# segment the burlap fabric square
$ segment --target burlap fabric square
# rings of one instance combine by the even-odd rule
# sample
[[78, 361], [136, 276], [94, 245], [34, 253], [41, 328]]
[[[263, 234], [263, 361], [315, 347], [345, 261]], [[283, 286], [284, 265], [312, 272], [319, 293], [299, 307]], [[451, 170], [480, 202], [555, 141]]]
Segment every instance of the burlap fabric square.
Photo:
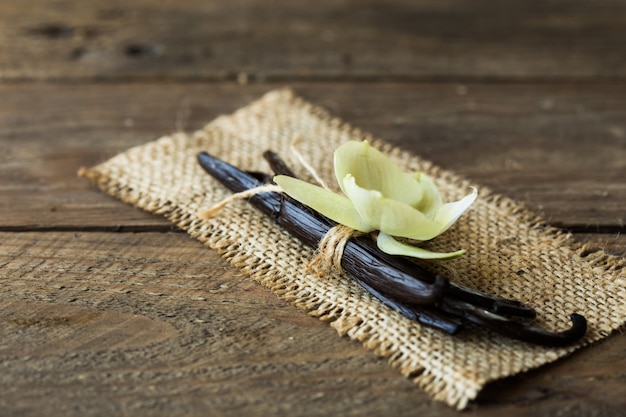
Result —
[[448, 251], [465, 248], [467, 253], [454, 261], [428, 263], [428, 267], [460, 283], [494, 295], [517, 299], [535, 307], [538, 312], [538, 325], [557, 331], [569, 327], [568, 315], [576, 311], [586, 316], [589, 324], [588, 335], [579, 345], [566, 348], [543, 348], [497, 336], [487, 331], [472, 329], [454, 337], [420, 325], [385, 307], [348, 278], [338, 273], [321, 278], [306, 271], [315, 251], [306, 247], [244, 201], [230, 203], [216, 217], [206, 220], [199, 217], [198, 212], [229, 196], [230, 192], [205, 173], [197, 164], [196, 154], [207, 151], [239, 167], [267, 172], [269, 168], [260, 155], [269, 148], [282, 155], [301, 178], [311, 178], [289, 149], [295, 138], [300, 138], [298, 149], [329, 185], [335, 183], [331, 152], [344, 141], [366, 139], [388, 154], [408, 171], [424, 171], [433, 176], [447, 201], [460, 198], [467, 193], [470, 185], [467, 181], [424, 160], [395, 148], [350, 126], [284, 89], [266, 94], [259, 100], [231, 115], [220, 117], [192, 135], [175, 134], [129, 150], [97, 166], [80, 172], [109, 194], [142, 209], [165, 217], [219, 253], [235, 266], [277, 294], [310, 314], [330, 323], [339, 333], [358, 341], [382, 357], [434, 398], [459, 409], [464, 408], [488, 381], [512, 375], [553, 361], [588, 343], [607, 336], [626, 321], [626, 271], [623, 260], [600, 253], [591, 253], [508, 199], [479, 187], [479, 198], [454, 227], [431, 243], [431, 250]]

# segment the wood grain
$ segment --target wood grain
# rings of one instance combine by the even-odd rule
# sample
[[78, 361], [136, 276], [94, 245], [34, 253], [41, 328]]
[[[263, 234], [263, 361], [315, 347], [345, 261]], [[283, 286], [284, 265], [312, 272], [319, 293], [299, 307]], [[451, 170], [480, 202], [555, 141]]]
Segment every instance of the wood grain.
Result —
[[[289, 415], [324, 416], [332, 414], [368, 416], [393, 415], [455, 416], [458, 412], [429, 399], [407, 379], [358, 344], [337, 336], [333, 329], [316, 319], [305, 315], [226, 264], [216, 254], [182, 233], [30, 233], [0, 233], [0, 293], [2, 341], [0, 348], [0, 406], [4, 415], [35, 416], [44, 409], [53, 414], [86, 416], [137, 413], [168, 416], [189, 415]], [[626, 403], [621, 395], [626, 379], [625, 334], [618, 335], [543, 369], [492, 384], [472, 407], [487, 417], [503, 414], [551, 416], [565, 409], [572, 416], [586, 416], [599, 410], [606, 416], [619, 416]]]
[[[354, 125], [520, 202], [546, 217], [551, 224], [579, 232], [620, 233], [624, 229], [626, 197], [626, 103], [626, 88], [620, 84], [594, 86], [482, 84], [420, 84], [386, 83], [364, 87], [359, 84], [304, 83], [292, 85], [297, 92]], [[252, 86], [155, 83], [151, 84], [80, 85], [0, 85], [0, 94], [3, 98], [0, 114], [0, 227], [4, 230], [39, 230], [51, 228], [144, 230], [148, 227], [172, 230], [166, 222], [125, 206], [99, 193], [86, 181], [75, 176], [79, 167], [97, 164], [120, 152], [177, 130], [193, 131], [219, 115], [231, 112], [281, 84]]]
[[23, 0], [19, 2], [0, 2], [0, 80], [161, 79], [250, 80], [353, 80], [514, 79], [624, 80], [626, 73], [626, 55], [623, 48], [626, 35], [626, 3], [618, 0], [598, 0], [593, 2], [525, 1], [504, 0], [496, 3], [484, 0], [444, 1], [319, 0], [262, 2], [254, 0], [200, 2], [193, 0], [170, 0], [164, 1], [84, 0], [79, 2]]
[[[0, 299], [0, 307], [4, 313], [2, 324], [3, 343], [0, 347], [0, 356], [17, 356], [21, 359], [34, 357], [66, 354], [68, 351], [78, 354], [120, 349], [141, 349], [160, 342], [170, 337], [177, 337], [177, 332], [174, 327], [166, 323], [148, 319], [142, 315], [117, 313], [113, 311], [102, 311], [92, 308], [85, 308], [64, 304]], [[51, 285], [51, 291], [65, 289], [66, 281], [59, 279], [60, 283]], [[20, 285], [13, 281], [11, 285]], [[87, 287], [83, 291], [90, 291]]]
[[[125, 150], [177, 130], [191, 132], [221, 114], [228, 114], [274, 88], [287, 86], [350, 123], [523, 204], [588, 247], [625, 257], [626, 157], [626, 1], [558, 1], [306, 0], [302, 1], [88, 0], [0, 0], [0, 336], [0, 416], [107, 416], [114, 415], [197, 416], [281, 415], [300, 416], [453, 416], [459, 413], [428, 398], [411, 382], [361, 346], [339, 337], [328, 325], [297, 310], [226, 264], [220, 257], [163, 220], [108, 197], [76, 174], [79, 167], [95, 165]], [[623, 416], [625, 407], [626, 357], [624, 330], [562, 361], [487, 386], [468, 413], [481, 416]]]

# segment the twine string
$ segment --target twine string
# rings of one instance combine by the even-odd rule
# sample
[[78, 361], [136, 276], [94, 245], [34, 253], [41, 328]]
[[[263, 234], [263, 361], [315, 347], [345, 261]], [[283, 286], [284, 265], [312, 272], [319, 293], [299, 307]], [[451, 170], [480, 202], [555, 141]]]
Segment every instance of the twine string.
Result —
[[345, 247], [349, 239], [363, 234], [363, 233], [341, 224], [330, 228], [318, 245], [315, 256], [306, 268], [311, 272], [314, 273], [319, 277], [326, 276], [333, 268], [341, 273], [344, 272], [341, 263]]
[[302, 140], [300, 136], [296, 136], [293, 140], [290, 145], [290, 150], [296, 157], [300, 163], [312, 176], [319, 185], [326, 190], [331, 190], [315, 169], [298, 150], [297, 146]]
[[204, 219], [210, 218], [223, 209], [229, 204], [235, 201], [246, 199], [256, 195], [271, 192], [282, 192], [282, 189], [278, 185], [272, 184], [261, 185], [241, 192], [235, 193], [221, 200], [208, 209], [204, 209], [199, 212], [199, 216]]

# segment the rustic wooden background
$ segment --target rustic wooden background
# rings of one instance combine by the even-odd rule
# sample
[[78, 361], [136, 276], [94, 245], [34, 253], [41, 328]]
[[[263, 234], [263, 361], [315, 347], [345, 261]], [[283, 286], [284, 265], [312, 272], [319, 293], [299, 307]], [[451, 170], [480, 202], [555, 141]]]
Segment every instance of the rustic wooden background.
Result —
[[[101, 416], [124, 415], [176, 416], [261, 415], [318, 416], [452, 416], [458, 413], [430, 399], [378, 357], [274, 296], [167, 222], [109, 198], [76, 174], [79, 167], [93, 165], [129, 148], [178, 130], [191, 131], [277, 87], [287, 86], [353, 124], [522, 203], [590, 247], [626, 257], [626, 2], [617, 0], [571, 1], [247, 0], [0, 0], [0, 416]], [[626, 407], [626, 334], [622, 331], [555, 364], [489, 385], [465, 414], [481, 416], [622, 416]]]

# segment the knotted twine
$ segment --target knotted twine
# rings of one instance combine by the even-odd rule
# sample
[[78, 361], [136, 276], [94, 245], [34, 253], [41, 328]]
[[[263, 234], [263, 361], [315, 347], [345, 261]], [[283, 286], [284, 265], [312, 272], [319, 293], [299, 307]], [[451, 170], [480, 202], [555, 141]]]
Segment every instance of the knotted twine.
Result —
[[322, 278], [332, 273], [333, 269], [339, 272], [344, 272], [341, 263], [344, 249], [349, 239], [364, 234], [346, 226], [340, 224], [333, 227], [326, 233], [324, 237], [319, 243], [316, 254], [307, 267], [309, 271], [315, 273], [317, 276]]
[[387, 308], [334, 268], [326, 273], [334, 279], [321, 278], [307, 268], [316, 255], [316, 251], [305, 246], [243, 200], [229, 204], [216, 216], [205, 220], [197, 212], [229, 197], [230, 192], [202, 171], [196, 160], [198, 152], [207, 151], [232, 164], [247, 170], [270, 171], [260, 155], [270, 148], [284, 157], [299, 177], [311, 179], [289, 152], [293, 137], [300, 136], [299, 148], [327, 184], [333, 184], [332, 150], [348, 140], [367, 140], [409, 171], [424, 171], [434, 178], [446, 201], [456, 200], [465, 195], [470, 184], [458, 176], [356, 129], [284, 89], [268, 93], [259, 100], [229, 116], [222, 116], [191, 135], [175, 134], [129, 150], [95, 167], [80, 171], [108, 194], [155, 214], [162, 215], [222, 255], [235, 266], [280, 296], [312, 315], [329, 322], [339, 333], [359, 342], [381, 356], [435, 399], [458, 409], [464, 409], [487, 382], [531, 369], [563, 357], [579, 347], [607, 336], [626, 321], [626, 277], [624, 260], [579, 245], [569, 236], [549, 227], [539, 218], [512, 201], [479, 187], [479, 198], [452, 228], [431, 242], [429, 250], [451, 251], [461, 247], [468, 251], [464, 256], [448, 262], [428, 262], [425, 266], [460, 283], [494, 295], [517, 299], [534, 307], [538, 312], [537, 324], [554, 331], [569, 327], [568, 315], [575, 311], [586, 316], [589, 326], [588, 334], [579, 344], [565, 348], [544, 348], [509, 339], [472, 327], [453, 337], [414, 322]]

